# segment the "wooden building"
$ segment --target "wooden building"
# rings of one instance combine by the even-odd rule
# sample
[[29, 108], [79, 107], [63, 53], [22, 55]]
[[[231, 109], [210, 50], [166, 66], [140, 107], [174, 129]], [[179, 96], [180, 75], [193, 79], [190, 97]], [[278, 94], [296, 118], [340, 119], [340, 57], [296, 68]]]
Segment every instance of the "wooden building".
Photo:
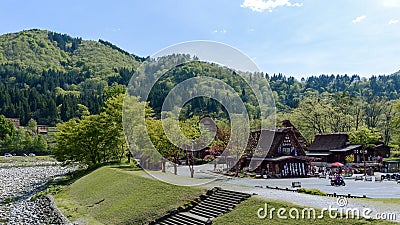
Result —
[[313, 143], [308, 147], [308, 151], [306, 155], [310, 157], [314, 157], [318, 158], [322, 161], [331, 163], [336, 162], [345, 163], [345, 158], [349, 155], [354, 154], [362, 149], [361, 145], [351, 145], [349, 141], [349, 137], [347, 133], [333, 133], [331, 134], [320, 134], [316, 135]]
[[5, 118], [10, 121], [11, 121], [16, 129], [18, 129], [20, 126], [20, 119], [18, 118]]
[[48, 134], [49, 127], [46, 125], [37, 125], [37, 134]]
[[298, 138], [300, 133], [296, 133], [294, 127], [287, 127], [273, 130], [266, 129], [253, 131], [250, 134], [250, 139], [245, 154], [240, 163], [240, 169], [244, 170], [253, 171], [262, 175], [267, 175], [271, 177], [283, 178], [292, 177], [306, 177], [308, 172], [309, 159], [306, 155], [301, 143]]
[[293, 131], [296, 137], [296, 138], [301, 146], [302, 146], [303, 149], [306, 149], [307, 143], [306, 139], [305, 139], [292, 123], [288, 120], [286, 120], [282, 121], [283, 128], [284, 127], [289, 127], [293, 128]]
[[390, 151], [391, 147], [386, 145], [382, 142], [378, 142], [374, 144], [376, 145], [366, 148], [366, 160], [369, 161], [381, 161], [381, 159], [386, 158], [390, 158]]
[[218, 128], [216, 124], [212, 118], [208, 116], [204, 116], [200, 119], [199, 123], [203, 125], [205, 129], [207, 129], [212, 133], [213, 133], [217, 132]]
[[390, 151], [391, 147], [386, 145], [382, 142], [378, 142], [373, 146], [368, 147], [365, 149], [359, 149], [354, 151], [354, 162], [356, 163], [360, 163], [364, 162], [364, 160], [371, 163], [378, 163], [377, 167], [378, 166], [381, 166], [382, 160], [385, 158], [389, 158], [390, 156]]

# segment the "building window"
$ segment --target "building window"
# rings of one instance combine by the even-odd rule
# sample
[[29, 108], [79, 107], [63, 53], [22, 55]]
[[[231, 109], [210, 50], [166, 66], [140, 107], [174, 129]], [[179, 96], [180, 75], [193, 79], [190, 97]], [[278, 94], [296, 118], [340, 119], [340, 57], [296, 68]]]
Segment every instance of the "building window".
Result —
[[278, 147], [278, 152], [282, 153], [286, 155], [291, 155], [292, 153], [293, 146], [291, 144], [290, 138], [289, 136], [285, 136], [285, 138], [284, 138], [281, 150], [280, 152]]

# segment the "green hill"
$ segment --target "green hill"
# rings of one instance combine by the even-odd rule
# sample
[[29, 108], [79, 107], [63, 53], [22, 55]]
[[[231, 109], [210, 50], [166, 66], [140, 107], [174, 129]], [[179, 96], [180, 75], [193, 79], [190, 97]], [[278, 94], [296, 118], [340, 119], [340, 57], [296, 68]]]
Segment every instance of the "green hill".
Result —
[[10, 117], [20, 118], [22, 125], [26, 125], [29, 119], [33, 118], [40, 124], [54, 125], [59, 122], [81, 115], [82, 111], [87, 110], [91, 113], [99, 113], [103, 100], [103, 92], [106, 87], [114, 83], [126, 84], [143, 58], [131, 54], [106, 41], [101, 40], [97, 41], [85, 40], [49, 31], [33, 29], [14, 33], [5, 34], [0, 36], [0, 114]]
[[129, 54], [106, 42], [101, 40], [97, 41], [86, 40], [71, 37], [65, 34], [60, 34], [45, 30], [32, 29], [15, 33], [4, 34], [0, 36], [0, 64], [17, 64], [25, 68], [32, 68], [38, 71], [46, 70], [50, 69], [59, 71], [78, 70], [76, 71], [90, 70], [93, 76], [107, 77], [117, 75], [116, 68], [127, 68], [132, 69], [138, 67], [138, 60], [142, 60], [142, 58]]

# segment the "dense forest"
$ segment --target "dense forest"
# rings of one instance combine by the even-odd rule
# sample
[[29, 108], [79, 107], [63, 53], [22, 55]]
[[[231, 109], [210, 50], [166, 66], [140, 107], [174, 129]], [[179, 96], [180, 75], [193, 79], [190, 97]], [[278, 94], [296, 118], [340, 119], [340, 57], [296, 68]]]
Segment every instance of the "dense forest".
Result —
[[[104, 93], [105, 88], [118, 84], [126, 86], [142, 61], [147, 59], [129, 53], [107, 41], [88, 41], [53, 32], [36, 29], [0, 35], [0, 115], [20, 118], [23, 126], [32, 118], [40, 124], [55, 125], [73, 118], [79, 118], [83, 115], [100, 113], [105, 98]], [[346, 132], [362, 126], [378, 130], [387, 144], [391, 140], [390, 121], [395, 116], [392, 108], [396, 100], [400, 99], [400, 71], [390, 75], [374, 75], [369, 78], [363, 78], [357, 75], [327, 75], [311, 76], [300, 80], [280, 74], [254, 73], [244, 73], [249, 80], [264, 79], [268, 82], [274, 98], [278, 115], [277, 121], [290, 118], [310, 141], [315, 133], [326, 132]], [[172, 55], [166, 57], [150, 60], [145, 69], [155, 74], [164, 74], [152, 90], [148, 99], [157, 116], [167, 93], [177, 84], [191, 77], [204, 76], [213, 77], [224, 81], [235, 90], [245, 103], [247, 110], [258, 116], [263, 109], [258, 109], [252, 91], [234, 71], [214, 64], [198, 62], [185, 63], [196, 57], [187, 55]], [[197, 116], [204, 113], [226, 118], [226, 111], [222, 105], [212, 99], [196, 98], [184, 107], [183, 114], [187, 117]], [[182, 65], [166, 71], [168, 65], [177, 63]], [[138, 75], [136, 79], [140, 82], [151, 78]], [[318, 118], [311, 121], [311, 114]]]

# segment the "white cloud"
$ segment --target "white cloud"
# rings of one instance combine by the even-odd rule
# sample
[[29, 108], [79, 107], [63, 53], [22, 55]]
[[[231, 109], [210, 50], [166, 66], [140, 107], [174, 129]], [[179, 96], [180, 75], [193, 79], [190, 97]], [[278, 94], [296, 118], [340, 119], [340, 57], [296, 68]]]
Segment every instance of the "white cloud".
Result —
[[364, 15], [357, 17], [351, 21], [354, 23], [358, 23], [362, 21], [368, 17]]
[[390, 25], [396, 24], [400, 21], [396, 19], [392, 19], [387, 23]]
[[389, 7], [400, 7], [400, 1], [398, 0], [381, 0], [384, 6]]
[[303, 3], [292, 3], [288, 0], [266, 0], [268, 1], [262, 0], [244, 0], [244, 1], [240, 6], [240, 7], [245, 8], [249, 8], [253, 11], [262, 12], [266, 10], [269, 10], [267, 11], [272, 12], [272, 9], [276, 9], [275, 8], [284, 6], [289, 7], [299, 7], [303, 6]]

